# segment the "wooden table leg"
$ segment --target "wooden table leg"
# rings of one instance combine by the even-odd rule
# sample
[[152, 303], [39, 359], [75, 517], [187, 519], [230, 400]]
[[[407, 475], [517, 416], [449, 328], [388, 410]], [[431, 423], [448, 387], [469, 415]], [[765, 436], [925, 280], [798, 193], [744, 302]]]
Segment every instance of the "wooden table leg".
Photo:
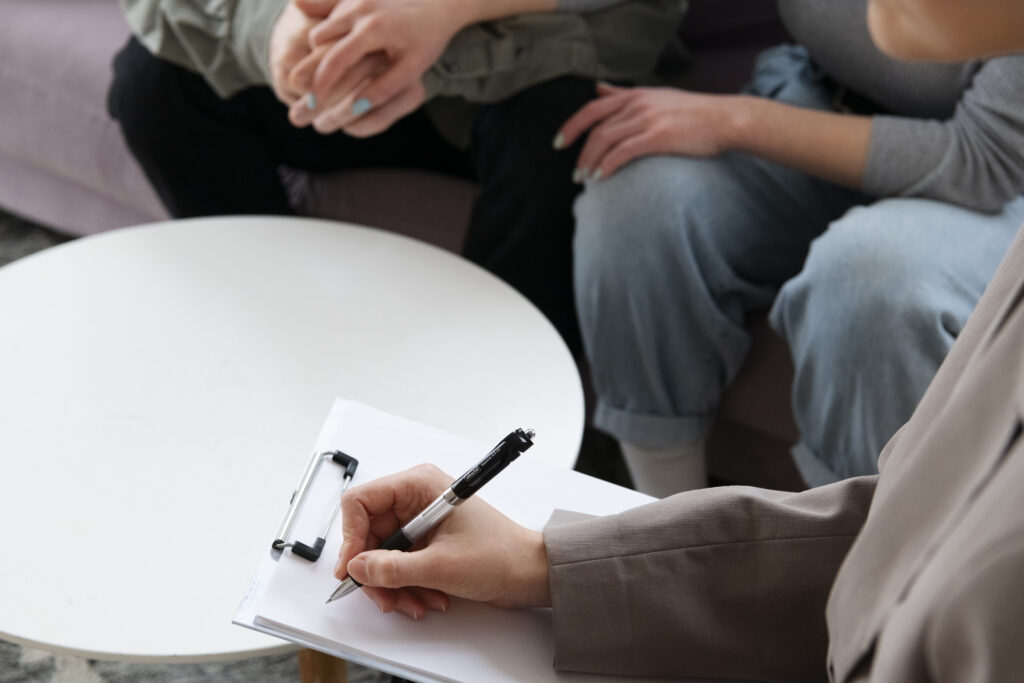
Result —
[[312, 649], [302, 649], [297, 653], [300, 677], [301, 683], [347, 683], [347, 666], [345, 661]]

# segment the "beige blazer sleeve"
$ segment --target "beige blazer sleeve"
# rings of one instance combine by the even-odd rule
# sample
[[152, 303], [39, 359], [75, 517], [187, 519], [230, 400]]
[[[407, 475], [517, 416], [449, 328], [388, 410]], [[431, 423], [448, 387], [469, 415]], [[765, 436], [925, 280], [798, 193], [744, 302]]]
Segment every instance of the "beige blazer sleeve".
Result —
[[684, 493], [613, 516], [560, 525], [549, 524], [544, 533], [549, 558], [557, 669], [597, 673], [800, 682], [825, 678], [827, 640], [825, 607], [832, 582], [869, 509], [877, 476], [851, 479], [796, 494], [743, 487], [723, 487]]

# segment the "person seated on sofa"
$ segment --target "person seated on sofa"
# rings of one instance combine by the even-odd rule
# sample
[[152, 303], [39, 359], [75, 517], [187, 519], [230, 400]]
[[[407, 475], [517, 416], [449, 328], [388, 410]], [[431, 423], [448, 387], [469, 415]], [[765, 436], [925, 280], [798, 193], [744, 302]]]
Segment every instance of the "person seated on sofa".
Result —
[[[395, 610], [421, 621], [428, 610], [446, 610], [453, 596], [509, 607], [552, 606], [555, 669], [566, 671], [728, 680], [936, 683], [969, 681], [1016, 682], [1024, 669], [1024, 592], [1018, 589], [1024, 558], [1024, 509], [1019, 504], [1024, 474], [1024, 236], [1022, 227], [912, 417], [887, 444], [879, 460], [880, 474], [858, 477], [795, 494], [729, 486], [686, 492], [610, 517], [549, 524], [542, 533], [520, 527], [480, 500], [472, 499], [440, 525], [425, 546], [409, 552], [365, 550], [435, 498], [452, 480], [428, 465], [359, 486], [342, 497], [344, 541], [335, 573], [340, 580], [350, 573], [384, 612]], [[869, 0], [871, 34], [886, 52], [902, 57], [967, 59], [1007, 50], [1024, 51], [1024, 0], [981, 0], [968, 6], [944, 0]], [[835, 426], [858, 429], [856, 415]]]
[[973, 58], [946, 64], [904, 63], [888, 57], [871, 44], [866, 17], [867, 0], [779, 0], [780, 16], [799, 45], [780, 46], [761, 55], [746, 93], [734, 96], [697, 94], [676, 89], [599, 87], [600, 97], [586, 105], [560, 128], [559, 142], [570, 146], [587, 134], [576, 172], [588, 186], [576, 203], [575, 280], [578, 314], [597, 399], [593, 424], [618, 439], [637, 488], [658, 497], [705, 484], [704, 445], [722, 395], [739, 370], [749, 346], [744, 317], [770, 308], [770, 324], [788, 343], [795, 368], [791, 402], [801, 437], [792, 454], [806, 482], [812, 486], [875, 471], [879, 448], [910, 415], [987, 284], [1024, 214], [1024, 57]]
[[[679, 0], [636, 0], [604, 9], [602, 0], [508, 0], [493, 3], [456, 0], [277, 0], [174, 2], [163, 0], [122, 0], [121, 5], [135, 35], [116, 58], [109, 105], [132, 151], [172, 216], [293, 213], [279, 172], [284, 167], [320, 172], [366, 167], [409, 167], [465, 176], [481, 183], [465, 244], [465, 255], [508, 281], [541, 308], [572, 347], [579, 347], [571, 288], [572, 201], [578, 190], [571, 182], [573, 155], [555, 152], [549, 143], [560, 123], [594, 95], [594, 78], [638, 79], [653, 70], [681, 15]], [[412, 37], [418, 48], [402, 53], [379, 51], [339, 72], [338, 39], [377, 37], [383, 32], [393, 39]], [[396, 63], [407, 82], [398, 99], [377, 100], [364, 81], [387, 74]], [[317, 102], [305, 95], [322, 57], [333, 81]], [[290, 123], [288, 106], [296, 104], [310, 117]]]

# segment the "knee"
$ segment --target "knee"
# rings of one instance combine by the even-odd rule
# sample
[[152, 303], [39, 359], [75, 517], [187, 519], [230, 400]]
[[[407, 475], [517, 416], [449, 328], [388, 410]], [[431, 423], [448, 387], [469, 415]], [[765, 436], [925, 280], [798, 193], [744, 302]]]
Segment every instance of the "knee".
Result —
[[701, 240], [696, 235], [701, 225], [691, 217], [700, 214], [699, 201], [703, 165], [699, 161], [669, 157], [648, 157], [632, 162], [607, 179], [590, 183], [575, 202], [576, 230], [574, 241], [574, 261], [583, 286], [592, 280], [629, 280], [635, 285], [660, 273], [695, 270], [687, 265], [698, 257], [693, 254]]
[[118, 120], [126, 136], [133, 144], [158, 135], [163, 128], [160, 122], [176, 109], [176, 101], [180, 89], [176, 83], [177, 74], [181, 69], [154, 56], [133, 36], [116, 56], [113, 65], [114, 76], [108, 95], [108, 108], [111, 115]]
[[949, 286], [941, 281], [942, 271], [929, 262], [929, 251], [913, 232], [896, 229], [888, 207], [857, 207], [834, 223], [813, 243], [802, 271], [781, 288], [772, 312], [772, 323], [798, 353], [798, 347], [815, 348], [821, 352], [855, 356], [859, 353], [873, 353], [886, 339], [907, 338], [907, 331], [944, 324], [943, 293]]

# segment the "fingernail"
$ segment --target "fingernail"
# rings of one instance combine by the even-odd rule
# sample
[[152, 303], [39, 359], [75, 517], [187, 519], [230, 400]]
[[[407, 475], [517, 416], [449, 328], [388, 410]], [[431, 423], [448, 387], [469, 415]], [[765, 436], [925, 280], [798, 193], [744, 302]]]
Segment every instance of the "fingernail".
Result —
[[335, 577], [337, 577], [342, 574], [344, 570], [344, 566], [340, 558], [335, 565], [334, 569], [334, 573]]
[[577, 168], [573, 170], [572, 178], [572, 182], [578, 184], [582, 182], [583, 173], [581, 168]]
[[358, 98], [353, 104], [351, 109], [353, 114], [358, 116], [364, 114], [371, 109], [372, 106], [370, 101], [365, 98]]
[[555, 150], [560, 150], [563, 148], [565, 140], [564, 141], [564, 136], [562, 133], [558, 133], [555, 137], [552, 144]]
[[601, 178], [603, 174], [602, 169], [600, 169], [600, 168], [596, 170], [591, 178], [594, 181], [599, 181]]
[[316, 109], [316, 97], [314, 93], [310, 92], [305, 97], [305, 104], [308, 110], [312, 110]]

